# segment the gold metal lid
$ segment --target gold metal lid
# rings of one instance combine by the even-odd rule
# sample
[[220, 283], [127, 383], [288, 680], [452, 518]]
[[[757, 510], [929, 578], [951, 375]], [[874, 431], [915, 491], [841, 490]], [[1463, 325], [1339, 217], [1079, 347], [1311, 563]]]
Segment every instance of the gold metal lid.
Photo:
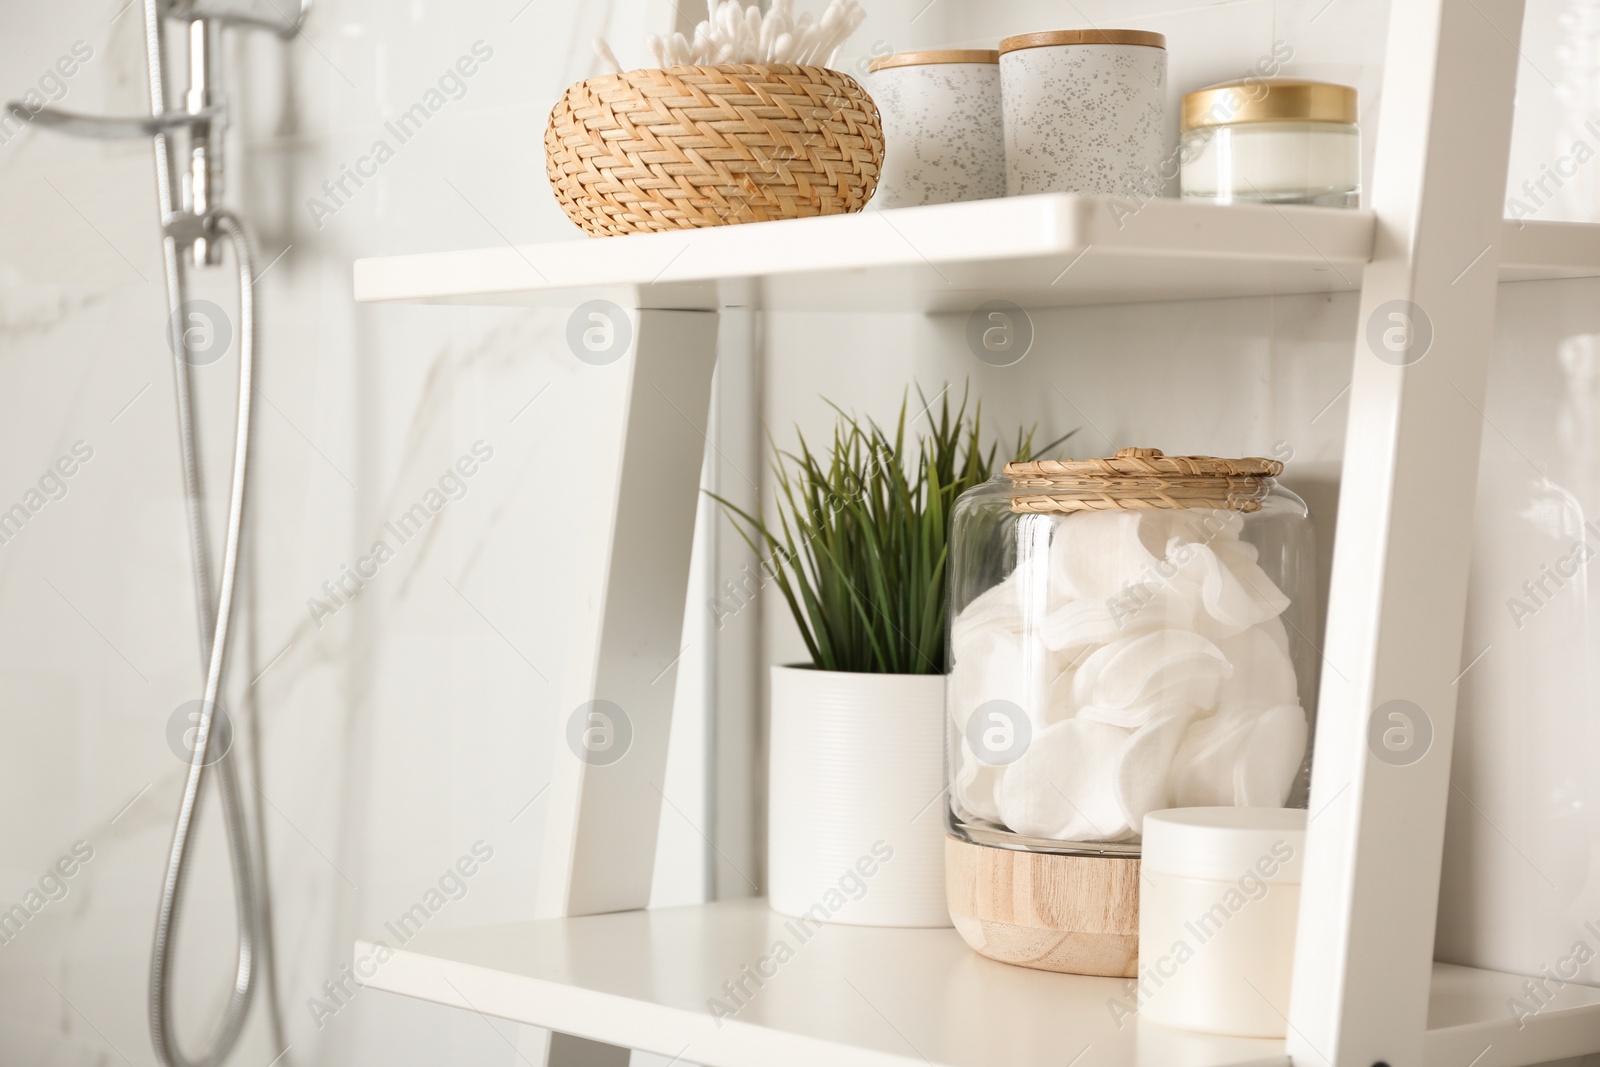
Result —
[[1246, 79], [1212, 86], [1184, 95], [1182, 107], [1182, 130], [1249, 123], [1280, 121], [1302, 121], [1356, 124], [1358, 115], [1358, 92], [1352, 87], [1328, 83], [1291, 79]]
[[1130, 45], [1166, 49], [1164, 34], [1149, 31], [1118, 29], [1090, 29], [1035, 32], [1011, 36], [1000, 40], [999, 49], [1000, 54], [1030, 48], [1067, 45]]
[[996, 50], [936, 50], [903, 52], [878, 57], [869, 62], [868, 72], [895, 67], [946, 64], [998, 64], [999, 54]]

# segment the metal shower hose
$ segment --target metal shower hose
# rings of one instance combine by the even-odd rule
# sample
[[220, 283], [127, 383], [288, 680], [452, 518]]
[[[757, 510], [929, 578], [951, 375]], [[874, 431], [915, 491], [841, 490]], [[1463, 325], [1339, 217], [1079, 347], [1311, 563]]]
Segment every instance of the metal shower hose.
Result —
[[[149, 981], [150, 1028], [157, 1054], [167, 1067], [219, 1067], [243, 1030], [253, 994], [256, 963], [254, 887], [245, 815], [232, 751], [208, 761], [229, 648], [247, 480], [255, 332], [252, 257], [245, 231], [234, 216], [221, 211], [211, 221], [232, 242], [239, 276], [240, 350], [232, 471], [220, 579], [213, 599], [188, 364], [182, 357], [182, 290], [178, 249], [171, 236], [163, 242], [170, 321], [173, 325], [175, 379], [181, 456], [186, 495], [205, 688], [193, 750], [170, 848], [154, 936]], [[172, 1016], [172, 958], [195, 821], [210, 761], [218, 768], [231, 865], [237, 923], [237, 962], [233, 987], [222, 1028], [206, 1052], [191, 1061], [178, 1047]]]

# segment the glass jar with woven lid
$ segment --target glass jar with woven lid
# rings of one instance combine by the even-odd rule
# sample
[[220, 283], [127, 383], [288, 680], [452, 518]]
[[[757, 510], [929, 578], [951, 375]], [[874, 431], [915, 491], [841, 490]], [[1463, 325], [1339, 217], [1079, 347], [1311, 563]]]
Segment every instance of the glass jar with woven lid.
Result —
[[1283, 467], [1275, 460], [1163, 455], [1159, 450], [1129, 448], [1108, 459], [1016, 463], [959, 499], [952, 515], [948, 711], [949, 826], [963, 840], [1012, 848], [1136, 853], [1144, 814], [1158, 809], [1199, 806], [1304, 806], [1309, 773], [1309, 747], [1319, 659], [1315, 643], [1313, 528], [1304, 502], [1275, 482]]

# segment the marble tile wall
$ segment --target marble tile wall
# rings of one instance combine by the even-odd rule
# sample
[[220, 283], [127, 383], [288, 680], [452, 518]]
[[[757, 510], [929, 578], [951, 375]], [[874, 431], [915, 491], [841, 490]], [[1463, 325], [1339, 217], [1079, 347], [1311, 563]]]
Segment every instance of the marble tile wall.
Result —
[[[661, 12], [642, 2], [440, 4], [320, 0], [301, 40], [230, 38], [224, 51], [233, 108], [227, 195], [254, 232], [262, 329], [246, 585], [229, 708], [259, 749], [261, 798], [276, 915], [282, 1033], [274, 1033], [262, 998], [233, 1062], [309, 1064], [479, 1064], [514, 1061], [511, 1027], [370, 991], [335, 994], [356, 935], [378, 933], [479, 841], [494, 857], [430, 922], [455, 925], [524, 919], [531, 910], [549, 755], [558, 709], [572, 559], [592, 530], [576, 492], [584, 457], [611, 428], [599, 414], [615, 378], [566, 352], [562, 311], [355, 306], [350, 261], [360, 255], [575, 237], [547, 191], [542, 150], [543, 119], [560, 89], [591, 72], [593, 35], [635, 31]], [[153, 176], [148, 142], [86, 142], [27, 127], [0, 144], [0, 498], [21, 501], [60, 456], [78, 456], [75, 471], [0, 551], [0, 796], [14, 816], [0, 832], [0, 900], [20, 899], [79, 840], [92, 851], [66, 892], [0, 948], [0, 1062], [151, 1064], [144, 986], [159, 881], [184, 768], [165, 735], [174, 709], [196, 695], [197, 657], [160, 281]], [[21, 96], [76, 46], [86, 53], [57, 103], [89, 113], [132, 114], [147, 106], [138, 6], [115, 2], [9, 8], [0, 56], [4, 94]], [[176, 972], [182, 1040], [194, 1050], [219, 1019], [232, 958], [233, 919], [219, 818], [203, 818]], [[233, 355], [196, 371], [209, 488], [221, 499], [235, 364]], [[704, 843], [681, 817], [664, 828], [661, 900], [699, 898]], [[690, 820], [704, 822], [703, 763], [688, 729], [666, 789]], [[402, 539], [384, 526], [430, 496], [445, 502], [421, 530]], [[388, 125], [431, 92], [443, 93], [425, 124], [402, 143]], [[353, 597], [348, 572], [382, 539], [393, 552]], [[234, 306], [226, 270], [197, 277], [192, 296]], [[383, 139], [394, 151], [361, 186], [343, 178]], [[462, 55], [478, 59], [473, 76], [439, 85]], [[447, 474], [463, 455], [478, 459], [470, 479]]]

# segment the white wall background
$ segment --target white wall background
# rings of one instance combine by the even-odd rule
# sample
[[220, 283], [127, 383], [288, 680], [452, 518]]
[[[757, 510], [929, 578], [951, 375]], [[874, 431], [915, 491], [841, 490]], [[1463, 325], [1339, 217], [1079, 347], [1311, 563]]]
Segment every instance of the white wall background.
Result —
[[[569, 709], [558, 708], [572, 558], [591, 531], [573, 500], [613, 376], [566, 353], [563, 312], [356, 307], [349, 268], [356, 255], [573, 236], [545, 187], [541, 131], [553, 97], [591, 69], [590, 37], [661, 18], [642, 2], [441, 4], [324, 0], [294, 46], [261, 37], [229, 42], [233, 114], [228, 195], [255, 232], [263, 326], [249, 551], [254, 564], [233, 671], [235, 718], [258, 725], [289, 1064], [509, 1064], [517, 1055], [485, 1020], [365, 991], [320, 1021], [307, 1004], [349, 961], [352, 938], [400, 915], [478, 840], [495, 853], [433, 924], [472, 924], [525, 918], [532, 899], [544, 805], [527, 806], [547, 780], [548, 740]], [[68, 892], [0, 950], [0, 1063], [150, 1063], [144, 983], [159, 882], [183, 770], [164, 738], [171, 711], [195, 695], [197, 661], [161, 295], [153, 175], [147, 142], [88, 143], [29, 128], [0, 147], [0, 495], [10, 505], [80, 438], [95, 455], [0, 554], [0, 798], [15, 815], [0, 831], [0, 900], [18, 900], [80, 838], [95, 852]], [[20, 96], [80, 39], [93, 50], [59, 104], [86, 112], [131, 114], [147, 107], [138, 7], [115, 3], [6, 5], [0, 55], [6, 96]], [[216, 1025], [232, 960], [232, 913], [218, 817], [204, 819], [180, 946], [178, 1010], [190, 1049]], [[478, 41], [494, 53], [413, 139], [319, 226], [306, 202], [351, 164]], [[665, 825], [662, 899], [698, 899], [703, 879], [704, 788], [692, 730], [682, 732], [668, 794], [683, 812]], [[494, 454], [421, 535], [400, 546], [381, 526], [411, 507], [479, 440]], [[318, 622], [306, 604], [383, 535], [397, 552], [350, 604]], [[233, 357], [198, 371], [206, 442], [218, 458], [230, 428]], [[282, 1050], [259, 1007], [234, 1063], [265, 1065]], [[196, 295], [233, 307], [226, 271], [196, 281]], [[219, 501], [227, 473], [219, 459], [206, 472]]]
[[[234, 114], [228, 192], [256, 234], [263, 324], [249, 588], [231, 706], [244, 731], [258, 731], [286, 1033], [275, 1037], [260, 1003], [236, 1062], [316, 1064], [512, 1064], [513, 1027], [368, 991], [320, 1021], [307, 1005], [348, 960], [350, 943], [406, 909], [480, 839], [495, 855], [434, 924], [514, 922], [530, 912], [551, 738], [569, 710], [558, 706], [572, 557], [590, 529], [573, 501], [610, 379], [565, 352], [563, 311], [354, 306], [349, 261], [358, 256], [576, 237], [544, 185], [541, 136], [546, 110], [564, 86], [594, 70], [587, 39], [606, 31], [620, 46], [673, 14], [659, 2], [320, 0], [301, 42], [254, 39], [229, 47]], [[0, 905], [19, 899], [80, 839], [95, 851], [67, 892], [0, 949], [0, 1064], [151, 1063], [143, 989], [159, 879], [183, 768], [164, 738], [171, 711], [194, 695], [197, 671], [148, 144], [79, 142], [29, 128], [0, 145], [0, 505], [9, 508], [79, 439], [95, 454], [0, 553]], [[1587, 576], [1518, 631], [1504, 603], [1598, 508], [1595, 352], [1600, 283], [1504, 286], [1495, 385], [1489, 408], [1469, 656], [1495, 646], [1467, 675], [1440, 952], [1531, 972], [1563, 953], [1562, 924], [1600, 916]], [[1079, 455], [1133, 443], [1220, 454], [1292, 454], [1289, 480], [1327, 517], [1336, 487], [1356, 303], [1349, 297], [1298, 297], [1042, 312], [1033, 353], [1002, 371], [969, 358], [957, 322], [901, 316], [767, 314], [751, 393], [780, 441], [831, 422], [821, 397], [887, 417], [909, 383], [971, 382], [997, 427], [1036, 422], [1050, 434], [1080, 426]], [[1172, 96], [1245, 71], [1280, 38], [1296, 48], [1289, 72], [1359, 85], [1369, 135], [1379, 110], [1385, 5], [1377, 0], [1237, 0], [1223, 3], [880, 0], [853, 45], [858, 52], [989, 42], [1005, 33], [1091, 21], [1157, 29], [1169, 35]], [[728, 806], [708, 811], [707, 655], [684, 657], [657, 888], [660, 902], [698, 899], [709, 879], [732, 894], [760, 869], [759, 773], [740, 746], [760, 747], [759, 715], [724, 690], [717, 778]], [[5, 4], [0, 42], [0, 94], [22, 95], [80, 40], [93, 49], [59, 103], [94, 114], [142, 111], [145, 88], [137, 12], [114, 0], [69, 5]], [[1511, 190], [1556, 164], [1599, 111], [1595, 0], [1535, 0], [1524, 45]], [[192, 1048], [217, 1020], [231, 962], [232, 913], [215, 810], [201, 834], [178, 970], [183, 1034]], [[478, 440], [495, 451], [465, 490], [346, 607], [317, 625], [306, 605]], [[315, 221], [307, 205], [480, 39], [495, 53], [444, 108], [334, 214]], [[232, 357], [199, 372], [205, 437], [215, 455], [229, 430]], [[1595, 162], [1543, 198], [1535, 217], [1596, 219]], [[799, 645], [776, 602], [736, 620], [744, 641], [760, 615], [764, 662], [794, 660]], [[701, 830], [716, 836], [739, 873], [708, 863]], [[221, 276], [195, 291], [231, 307]], [[739, 398], [723, 397], [724, 418], [750, 415]], [[207, 477], [219, 497], [226, 473], [214, 462]]]

